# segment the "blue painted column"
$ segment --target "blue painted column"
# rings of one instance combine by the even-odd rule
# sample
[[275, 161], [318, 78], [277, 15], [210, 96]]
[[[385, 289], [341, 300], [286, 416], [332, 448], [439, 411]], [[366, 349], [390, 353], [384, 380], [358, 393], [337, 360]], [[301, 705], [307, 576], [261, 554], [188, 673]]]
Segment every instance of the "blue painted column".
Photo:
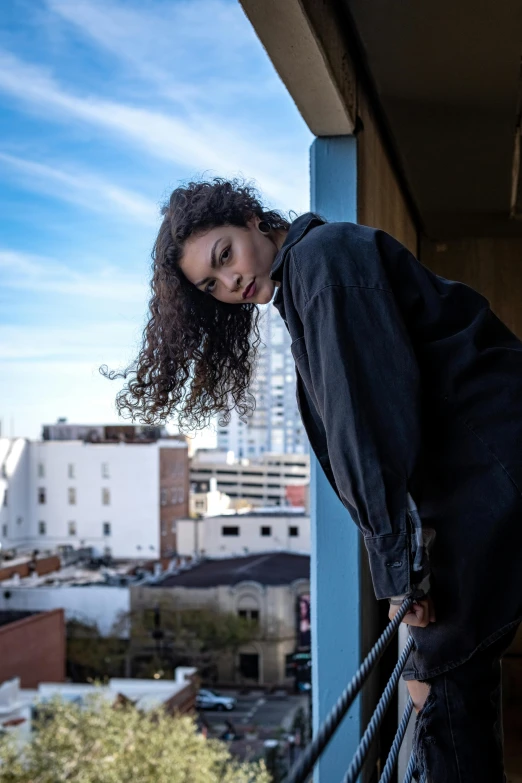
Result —
[[[336, 496], [313, 454], [311, 458], [311, 519], [312, 553], [311, 557], [312, 681], [314, 734], [360, 664], [360, 618], [360, 539], [358, 531], [349, 514]], [[311, 146], [311, 208], [330, 221], [357, 221], [357, 198], [356, 138], [350, 136], [317, 138]], [[337, 783], [343, 779], [361, 735], [360, 702], [359, 698], [351, 708], [316, 768], [314, 783]]]

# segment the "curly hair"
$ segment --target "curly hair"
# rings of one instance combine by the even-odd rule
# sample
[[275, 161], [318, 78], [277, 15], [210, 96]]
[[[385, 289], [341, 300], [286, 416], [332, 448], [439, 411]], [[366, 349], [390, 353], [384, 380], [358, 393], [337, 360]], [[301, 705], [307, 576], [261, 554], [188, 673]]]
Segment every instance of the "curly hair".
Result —
[[109, 371], [104, 364], [99, 371], [109, 379], [122, 378], [128, 381], [116, 398], [116, 408], [121, 416], [149, 424], [161, 423], [175, 415], [181, 431], [199, 429], [207, 425], [213, 415], [220, 414], [220, 424], [227, 424], [234, 409], [243, 417], [254, 411], [255, 401], [249, 390], [260, 340], [258, 324], [259, 312], [255, 303], [226, 304], [200, 291], [186, 279], [179, 266], [185, 242], [190, 236], [223, 225], [244, 227], [254, 215], [269, 223], [272, 229], [288, 229], [289, 223], [279, 212], [265, 209], [255, 188], [244, 181], [215, 178], [210, 181], [191, 182], [174, 190], [162, 210], [163, 220], [152, 251], [152, 274], [148, 321], [143, 331], [141, 348], [136, 360], [122, 372]]

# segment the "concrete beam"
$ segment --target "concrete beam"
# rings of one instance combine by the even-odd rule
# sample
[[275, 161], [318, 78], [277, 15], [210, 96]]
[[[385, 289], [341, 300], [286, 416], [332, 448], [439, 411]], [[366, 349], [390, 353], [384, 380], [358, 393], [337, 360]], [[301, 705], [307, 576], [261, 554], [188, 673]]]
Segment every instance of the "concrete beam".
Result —
[[325, 0], [238, 0], [279, 75], [312, 133], [318, 136], [336, 136], [353, 134], [356, 117], [356, 87], [355, 74], [342, 34], [342, 27], [332, 9], [332, 3]]

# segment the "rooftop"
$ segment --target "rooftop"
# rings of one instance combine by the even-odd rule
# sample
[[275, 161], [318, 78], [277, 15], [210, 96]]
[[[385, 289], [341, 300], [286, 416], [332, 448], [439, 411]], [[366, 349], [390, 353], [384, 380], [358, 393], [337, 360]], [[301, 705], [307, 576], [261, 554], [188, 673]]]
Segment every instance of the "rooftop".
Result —
[[0, 613], [0, 627], [22, 620], [39, 613], [35, 611], [1, 610]]
[[153, 586], [168, 587], [188, 587], [199, 588], [232, 585], [245, 581], [255, 581], [267, 586], [280, 585], [286, 585], [300, 579], [309, 579], [310, 571], [310, 557], [306, 555], [283, 552], [271, 552], [261, 554], [211, 560], [206, 560], [181, 573], [167, 575]]

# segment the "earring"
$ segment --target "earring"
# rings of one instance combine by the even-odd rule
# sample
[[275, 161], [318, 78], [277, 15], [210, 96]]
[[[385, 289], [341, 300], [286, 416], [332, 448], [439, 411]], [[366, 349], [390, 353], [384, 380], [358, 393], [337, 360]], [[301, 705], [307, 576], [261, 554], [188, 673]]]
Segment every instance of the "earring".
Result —
[[270, 224], [266, 221], [260, 221], [258, 225], [259, 230], [265, 235], [269, 235], [271, 228]]

